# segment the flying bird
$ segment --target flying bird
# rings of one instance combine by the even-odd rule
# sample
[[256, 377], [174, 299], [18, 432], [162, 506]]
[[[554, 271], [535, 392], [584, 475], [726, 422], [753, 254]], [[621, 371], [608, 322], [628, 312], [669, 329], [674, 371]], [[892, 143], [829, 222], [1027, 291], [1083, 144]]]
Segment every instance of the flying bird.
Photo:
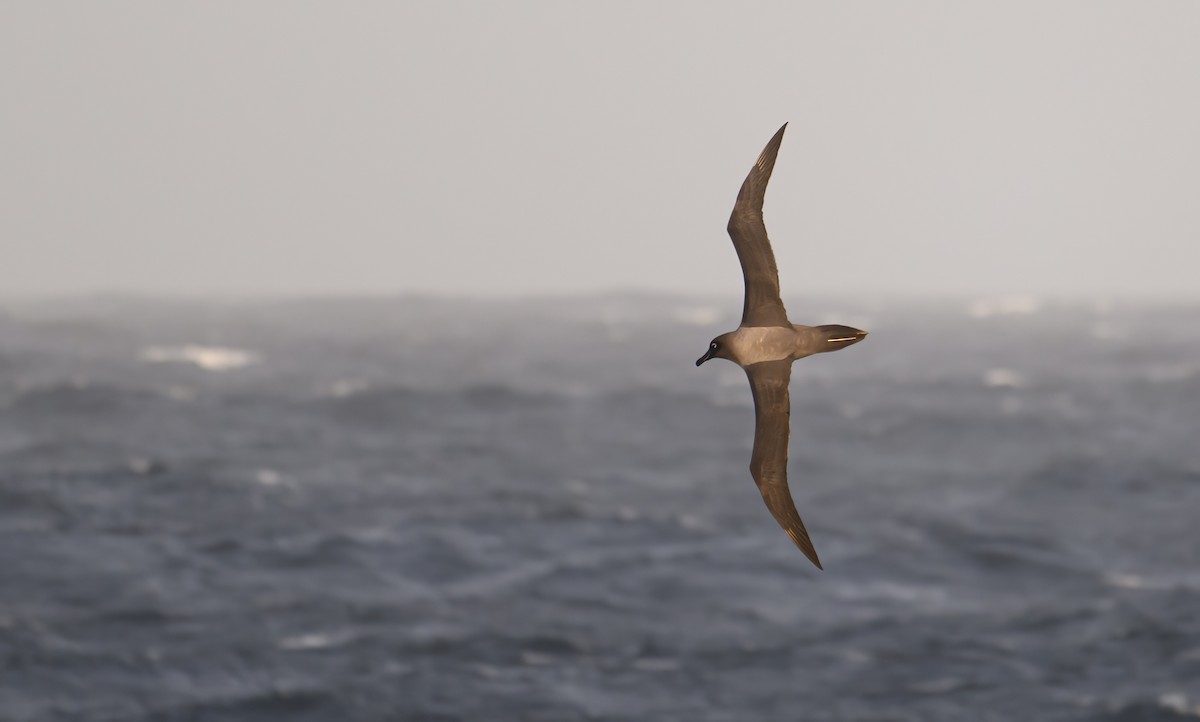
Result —
[[756, 422], [750, 472], [770, 512], [795, 544], [818, 569], [824, 569], [792, 498], [787, 479], [787, 457], [790, 427], [789, 385], [792, 361], [818, 353], [836, 351], [861, 341], [868, 332], [842, 325], [805, 326], [791, 323], [781, 300], [777, 267], [764, 223], [762, 210], [765, 193], [786, 128], [786, 123], [772, 137], [741, 186], [727, 227], [741, 265], [745, 287], [743, 313], [739, 329], [714, 337], [704, 355], [696, 361], [697, 367], [714, 357], [730, 360], [742, 367], [747, 373], [754, 401]]

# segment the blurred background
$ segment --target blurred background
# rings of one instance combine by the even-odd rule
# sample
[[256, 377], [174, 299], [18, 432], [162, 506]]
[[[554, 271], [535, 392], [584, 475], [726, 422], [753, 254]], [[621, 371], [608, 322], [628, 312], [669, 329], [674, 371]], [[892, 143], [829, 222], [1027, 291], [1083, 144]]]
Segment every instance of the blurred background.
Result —
[[[1200, 717], [1200, 416], [1200, 226], [1198, 6], [1181, 2], [921, 3], [507, 3], [5, 3], [0, 6], [0, 194], [0, 720], [1168, 720]], [[747, 472], [754, 413], [743, 373], [729, 363], [692, 367], [711, 337], [739, 323], [741, 276], [724, 226], [739, 184], [772, 132], [790, 122], [765, 208], [793, 322], [849, 324], [872, 331], [864, 344], [793, 367], [791, 487], [828, 571], [815, 571], [771, 520]]]

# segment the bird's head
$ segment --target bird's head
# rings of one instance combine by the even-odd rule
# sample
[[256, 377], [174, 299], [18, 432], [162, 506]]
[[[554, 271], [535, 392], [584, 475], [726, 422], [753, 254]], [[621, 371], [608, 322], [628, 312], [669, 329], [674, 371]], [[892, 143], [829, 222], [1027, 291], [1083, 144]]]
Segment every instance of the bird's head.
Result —
[[705, 362], [713, 358], [723, 358], [733, 360], [729, 353], [728, 337], [732, 334], [727, 333], [717, 337], [712, 340], [705, 354], [696, 361], [696, 366], [700, 366]]

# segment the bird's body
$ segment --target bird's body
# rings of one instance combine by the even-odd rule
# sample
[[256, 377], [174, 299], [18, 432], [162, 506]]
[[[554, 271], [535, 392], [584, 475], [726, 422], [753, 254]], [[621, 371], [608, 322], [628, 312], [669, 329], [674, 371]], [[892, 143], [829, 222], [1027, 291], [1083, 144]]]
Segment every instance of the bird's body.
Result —
[[712, 358], [724, 358], [740, 365], [747, 373], [755, 403], [756, 427], [750, 470], [769, 510], [794, 543], [819, 569], [822, 565], [794, 504], [787, 481], [787, 455], [790, 419], [789, 386], [791, 362], [817, 353], [835, 351], [860, 341], [868, 333], [843, 325], [804, 326], [790, 323], [780, 297], [778, 272], [761, 213], [765, 192], [786, 127], [786, 123], [772, 138], [743, 183], [727, 227], [741, 263], [745, 284], [743, 315], [739, 328], [713, 339], [706, 354], [696, 361], [697, 366]]
[[[817, 353], [833, 350], [826, 345], [841, 339], [837, 337], [830, 338], [826, 327], [811, 327], [792, 323], [790, 329], [779, 326], [742, 326], [733, 332], [717, 337], [717, 341], [728, 348], [727, 355], [721, 356], [743, 367], [767, 361], [789, 360], [794, 361]], [[852, 338], [858, 330], [847, 328], [846, 339]]]

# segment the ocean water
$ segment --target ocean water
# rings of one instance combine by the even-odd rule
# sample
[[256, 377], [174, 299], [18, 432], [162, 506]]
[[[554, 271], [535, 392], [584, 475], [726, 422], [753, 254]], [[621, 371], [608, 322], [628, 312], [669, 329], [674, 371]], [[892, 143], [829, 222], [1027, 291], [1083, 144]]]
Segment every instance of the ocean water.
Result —
[[797, 362], [793, 377], [792, 489], [827, 570], [814, 570], [769, 517], [747, 472], [754, 414], [743, 374], [730, 363], [693, 364], [713, 335], [736, 325], [737, 301], [612, 296], [537, 303], [398, 299], [231, 303], [95, 299], [0, 305], [0, 720], [7, 722], [278, 720], [855, 720], [1176, 720], [1200, 718], [1200, 307], [1002, 299], [899, 303], [789, 300], [796, 321], [849, 323], [872, 331], [857, 347]]

